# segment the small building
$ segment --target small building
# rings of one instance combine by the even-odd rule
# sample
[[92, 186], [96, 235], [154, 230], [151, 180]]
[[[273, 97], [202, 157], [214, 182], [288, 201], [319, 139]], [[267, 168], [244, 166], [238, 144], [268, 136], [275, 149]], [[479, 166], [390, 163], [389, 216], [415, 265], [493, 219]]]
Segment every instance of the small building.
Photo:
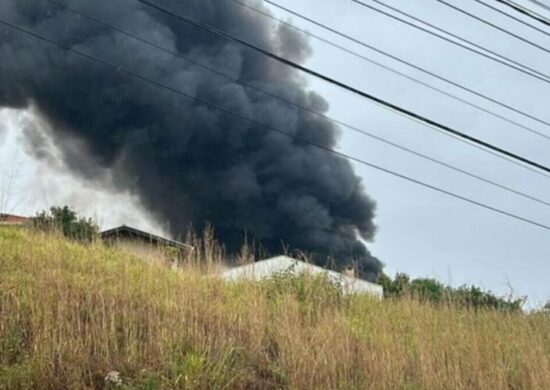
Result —
[[268, 278], [282, 272], [290, 272], [295, 275], [307, 274], [316, 275], [326, 275], [328, 279], [340, 287], [344, 294], [368, 294], [381, 299], [383, 296], [383, 290], [382, 286], [348, 275], [333, 271], [286, 256], [279, 256], [249, 264], [228, 269], [221, 273], [221, 278], [228, 281], [251, 280], [260, 280]]
[[184, 243], [163, 237], [134, 228], [124, 225], [104, 231], [100, 233], [101, 238], [105, 243], [113, 245], [129, 251], [136, 254], [149, 259], [160, 260], [166, 260], [177, 261], [183, 258], [193, 247]]
[[25, 224], [29, 221], [29, 218], [17, 215], [8, 214], [2, 213], [0, 213], [0, 226], [21, 226]]

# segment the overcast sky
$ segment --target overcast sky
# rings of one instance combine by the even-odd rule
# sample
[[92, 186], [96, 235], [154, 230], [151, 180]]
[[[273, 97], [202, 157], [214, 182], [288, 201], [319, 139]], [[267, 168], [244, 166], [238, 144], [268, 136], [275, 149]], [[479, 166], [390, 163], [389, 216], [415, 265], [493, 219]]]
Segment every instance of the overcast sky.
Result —
[[[529, 295], [532, 306], [550, 299], [550, 232], [477, 207], [357, 164], [356, 170], [363, 179], [368, 193], [378, 202], [377, 221], [379, 228], [376, 241], [368, 246], [386, 265], [386, 272], [402, 271], [412, 275], [434, 277], [456, 285], [473, 283], [503, 294]], [[550, 85], [451, 45], [345, 0], [276, 0], [280, 4], [300, 12], [400, 57], [550, 122]], [[68, 204], [97, 219], [104, 228], [123, 223], [162, 232], [161, 222], [152, 222], [133, 194], [112, 194], [71, 177], [55, 157], [40, 161], [29, 155], [22, 139], [25, 126], [37, 125], [30, 113], [0, 110], [0, 209], [13, 213], [30, 214], [54, 204]], [[358, 88], [546, 165], [550, 165], [550, 141], [414, 83], [320, 42], [312, 40], [313, 55], [306, 65]], [[550, 180], [445, 136], [426, 127], [378, 107], [361, 98], [315, 79], [310, 79], [311, 88], [321, 93], [330, 103], [330, 116], [464, 169], [550, 202]], [[530, 201], [410, 155], [368, 138], [342, 129], [341, 150], [349, 154], [512, 213], [550, 225], [550, 208]], [[458, 13], [434, 0], [384, 1], [545, 73], [550, 73], [550, 55]], [[291, 18], [294, 23], [401, 71], [414, 76], [549, 135], [550, 128], [484, 101], [298, 20]], [[454, 0], [453, 3], [545, 47], [550, 47], [549, 37], [488, 10], [473, 1]], [[274, 9], [274, 14], [287, 18], [285, 14]]]

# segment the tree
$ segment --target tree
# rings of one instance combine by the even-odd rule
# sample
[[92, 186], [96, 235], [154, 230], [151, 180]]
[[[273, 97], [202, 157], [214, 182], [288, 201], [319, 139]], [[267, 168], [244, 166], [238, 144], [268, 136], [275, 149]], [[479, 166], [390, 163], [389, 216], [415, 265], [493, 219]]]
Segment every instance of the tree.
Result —
[[466, 306], [476, 308], [489, 308], [513, 312], [520, 311], [527, 298], [521, 297], [515, 299], [511, 297], [499, 297], [488, 291], [484, 291], [478, 287], [474, 286], [462, 286], [452, 291], [452, 296], [454, 300]]
[[428, 278], [419, 278], [411, 281], [409, 290], [412, 295], [426, 301], [436, 302], [440, 302], [444, 300], [448, 293], [448, 288], [438, 281], [434, 279]]
[[548, 316], [550, 316], [550, 301], [548, 301], [542, 308], [537, 311], [539, 313]]
[[404, 295], [408, 290], [410, 283], [410, 277], [403, 273], [397, 273], [393, 279], [382, 272], [377, 282], [383, 287], [385, 297], [396, 297]]
[[377, 281], [383, 286], [385, 298], [393, 298], [410, 297], [424, 302], [439, 303], [450, 303], [465, 307], [477, 309], [483, 308], [514, 312], [520, 311], [525, 302], [525, 298], [499, 297], [489, 291], [485, 291], [478, 287], [474, 286], [463, 286], [456, 288], [446, 285], [434, 279], [426, 278], [411, 279], [409, 276], [403, 273], [397, 273], [393, 279], [383, 273]]
[[76, 212], [67, 206], [62, 207], [51, 207], [49, 211], [43, 211], [31, 219], [34, 227], [44, 231], [49, 231], [56, 230], [62, 233], [65, 237], [80, 241], [91, 241], [97, 237], [99, 230], [98, 226], [89, 218], [79, 217]]

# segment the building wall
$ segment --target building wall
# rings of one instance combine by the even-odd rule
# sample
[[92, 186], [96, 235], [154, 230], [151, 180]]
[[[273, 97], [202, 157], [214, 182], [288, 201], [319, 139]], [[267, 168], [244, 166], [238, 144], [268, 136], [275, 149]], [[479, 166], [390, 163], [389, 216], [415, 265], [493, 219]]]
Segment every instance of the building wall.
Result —
[[110, 245], [113, 245], [120, 249], [136, 255], [146, 260], [161, 262], [177, 263], [181, 257], [181, 252], [177, 249], [164, 246], [155, 245], [144, 241], [122, 238], [110, 242]]

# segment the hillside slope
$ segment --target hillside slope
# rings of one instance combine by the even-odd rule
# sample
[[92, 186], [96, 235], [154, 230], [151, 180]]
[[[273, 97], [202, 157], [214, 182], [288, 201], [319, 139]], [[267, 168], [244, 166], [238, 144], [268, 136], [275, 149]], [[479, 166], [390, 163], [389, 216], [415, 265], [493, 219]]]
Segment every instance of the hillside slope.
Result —
[[550, 389], [550, 320], [542, 316], [468, 310], [450, 307], [433, 307], [408, 300], [378, 302], [365, 297], [342, 298], [321, 281], [280, 276], [277, 281], [255, 284], [226, 284], [191, 265], [175, 271], [161, 264], [152, 264], [100, 244], [82, 246], [63, 239], [16, 229], [0, 228], [0, 389], [122, 388], [143, 389], [179, 388], [186, 389], [366, 389]]

